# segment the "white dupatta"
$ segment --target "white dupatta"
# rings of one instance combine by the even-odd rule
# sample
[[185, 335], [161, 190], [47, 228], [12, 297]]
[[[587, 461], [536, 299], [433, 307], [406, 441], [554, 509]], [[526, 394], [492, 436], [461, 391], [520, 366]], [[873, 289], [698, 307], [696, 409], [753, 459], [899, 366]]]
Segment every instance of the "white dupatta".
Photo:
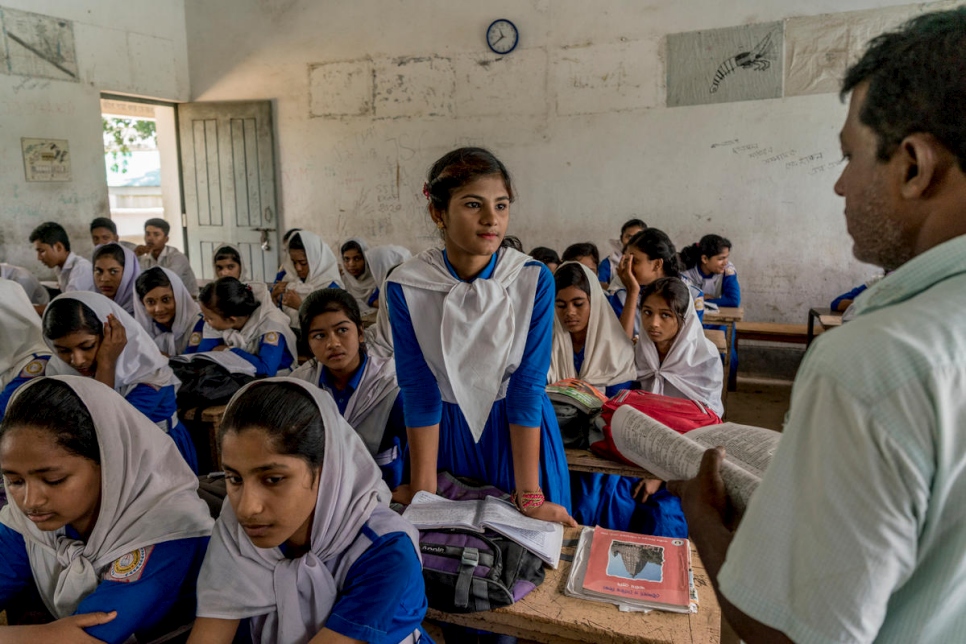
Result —
[[[119, 558], [139, 549], [165, 542], [210, 535], [213, 523], [208, 508], [197, 494], [198, 480], [179, 452], [174, 442], [140, 412], [111, 389], [94, 379], [75, 376], [57, 376], [77, 394], [92, 417], [100, 452], [101, 494], [98, 517], [89, 538], [85, 541], [68, 538], [63, 529], [47, 532], [41, 530], [28, 519], [16, 504], [7, 505], [0, 512], [0, 522], [24, 536], [33, 577], [46, 606], [57, 619], [73, 614], [82, 600], [96, 589], [107, 566]], [[37, 378], [17, 390], [12, 402], [23, 392], [46, 378]]]
[[284, 258], [283, 266], [285, 274], [282, 280], [289, 283], [288, 288], [302, 294], [308, 294], [317, 290], [329, 287], [334, 281], [341, 289], [343, 282], [338, 267], [338, 261], [329, 246], [317, 235], [309, 231], [302, 230], [294, 235], [300, 238], [304, 247], [310, 271], [304, 281], [299, 278], [289, 253]]
[[125, 262], [123, 269], [122, 279], [113, 299], [119, 306], [129, 314], [133, 316], [134, 314], [135, 301], [138, 300], [135, 286], [136, 280], [142, 270], [137, 256], [132, 250], [116, 242], [109, 243], [102, 246], [116, 245], [123, 251]]
[[548, 382], [552, 383], [566, 378], [577, 378], [600, 389], [634, 380], [636, 376], [634, 347], [608, 303], [596, 275], [589, 268], [578, 262], [571, 261], [560, 265], [573, 264], [580, 266], [588, 282], [591, 292], [589, 296], [590, 312], [584, 349], [584, 360], [579, 374], [575, 371], [573, 346], [571, 335], [561, 324], [556, 314], [554, 314], [553, 346]]
[[368, 244], [362, 237], [355, 237], [347, 241], [354, 241], [360, 246], [362, 255], [364, 260], [364, 270], [361, 276], [357, 278], [345, 271], [344, 275], [345, 285], [345, 290], [349, 292], [356, 301], [359, 306], [361, 313], [365, 314], [372, 310], [368, 303], [368, 299], [379, 284], [376, 280], [370, 268], [367, 255], [368, 251]]
[[175, 316], [172, 321], [170, 330], [166, 330], [159, 326], [148, 313], [140, 297], [136, 297], [134, 303], [134, 309], [135, 318], [138, 322], [153, 339], [161, 352], [170, 357], [180, 355], [184, 353], [190, 340], [191, 333], [202, 316], [198, 303], [194, 300], [178, 275], [169, 269], [159, 266], [148, 269], [148, 271], [159, 270], [163, 272], [170, 282], [175, 302]]
[[376, 317], [376, 323], [365, 331], [366, 344], [369, 354], [384, 357], [392, 357], [394, 352], [391, 328], [385, 294], [386, 282], [389, 271], [394, 267], [412, 258], [411, 252], [404, 247], [393, 245], [387, 245], [374, 248], [367, 253], [367, 261], [380, 289], [379, 306]]
[[717, 349], [713, 343], [705, 337], [703, 328], [695, 311], [693, 302], [690, 298], [684, 321], [662, 364], [656, 346], [646, 333], [643, 320], [641, 336], [636, 346], [637, 377], [643, 389], [653, 393], [689, 399], [705, 404], [721, 417], [724, 412], [721, 396], [723, 380], [723, 367]]
[[43, 340], [41, 320], [20, 284], [6, 279], [0, 279], [0, 389], [17, 377], [22, 370], [35, 359], [35, 354], [50, 355], [50, 350]]

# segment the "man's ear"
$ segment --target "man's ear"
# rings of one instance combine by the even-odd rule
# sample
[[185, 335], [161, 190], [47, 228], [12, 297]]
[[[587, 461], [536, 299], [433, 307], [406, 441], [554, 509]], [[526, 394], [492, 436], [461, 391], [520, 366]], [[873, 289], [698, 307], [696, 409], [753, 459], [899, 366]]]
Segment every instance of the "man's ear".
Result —
[[906, 137], [900, 144], [891, 162], [896, 165], [895, 171], [899, 184], [900, 193], [904, 199], [918, 199], [926, 196], [940, 179], [949, 162], [949, 153], [934, 136], [923, 133], [915, 133]]

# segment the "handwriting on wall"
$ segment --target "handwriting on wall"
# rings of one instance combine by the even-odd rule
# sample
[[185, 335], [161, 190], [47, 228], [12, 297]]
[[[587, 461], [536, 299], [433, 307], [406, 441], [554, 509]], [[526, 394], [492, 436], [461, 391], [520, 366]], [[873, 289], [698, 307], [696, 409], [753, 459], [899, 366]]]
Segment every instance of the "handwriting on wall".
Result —
[[829, 161], [826, 152], [819, 151], [803, 154], [794, 148], [777, 148], [773, 146], [756, 143], [746, 143], [737, 138], [725, 141], [713, 143], [709, 147], [714, 150], [730, 150], [731, 154], [743, 157], [761, 163], [762, 165], [780, 167], [787, 171], [805, 171], [810, 177], [835, 168], [839, 164], [834, 161]]

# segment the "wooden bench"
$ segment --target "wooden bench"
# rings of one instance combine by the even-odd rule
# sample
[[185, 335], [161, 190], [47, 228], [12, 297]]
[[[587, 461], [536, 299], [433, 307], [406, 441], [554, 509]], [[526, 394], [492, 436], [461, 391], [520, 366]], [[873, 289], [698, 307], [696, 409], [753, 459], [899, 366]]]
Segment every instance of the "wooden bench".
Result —
[[[763, 341], [806, 345], [808, 339], [807, 324], [789, 324], [765, 322], [737, 322], [736, 327], [736, 345], [742, 340]], [[818, 334], [822, 330], [816, 330]]]
[[569, 471], [595, 473], [642, 478], [659, 478], [645, 470], [635, 465], [629, 465], [601, 458], [597, 456], [587, 449], [565, 448]]
[[616, 606], [569, 597], [563, 592], [569, 572], [580, 528], [569, 528], [565, 530], [563, 556], [558, 569], [547, 569], [544, 583], [521, 600], [510, 606], [490, 611], [462, 614], [445, 613], [430, 608], [427, 614], [428, 619], [464, 626], [549, 644], [574, 644], [578, 642], [620, 644], [675, 644], [720, 642], [721, 612], [704, 566], [692, 544], [692, 564], [695, 585], [699, 595], [699, 610], [695, 615], [656, 611], [645, 613], [621, 613]]

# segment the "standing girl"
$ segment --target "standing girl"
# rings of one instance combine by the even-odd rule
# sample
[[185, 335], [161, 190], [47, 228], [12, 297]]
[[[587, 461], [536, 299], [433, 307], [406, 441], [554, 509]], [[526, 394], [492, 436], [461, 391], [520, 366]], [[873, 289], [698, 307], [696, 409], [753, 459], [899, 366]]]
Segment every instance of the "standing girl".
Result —
[[0, 430], [0, 466], [12, 503], [0, 511], [0, 611], [19, 593], [34, 583], [44, 606], [56, 621], [34, 626], [0, 627], [0, 639], [7, 641], [54, 642], [102, 641], [112, 643], [153, 640], [192, 620], [195, 601], [195, 585], [213, 523], [206, 505], [197, 494], [198, 482], [171, 442], [118, 394], [95, 380], [73, 376], [37, 379], [16, 392]]
[[135, 318], [153, 339], [163, 355], [167, 357], [177, 356], [185, 353], [190, 345], [196, 346], [200, 344], [204, 322], [200, 309], [177, 274], [166, 268], [155, 266], [142, 273], [136, 280]]
[[93, 378], [115, 390], [159, 428], [170, 436], [192, 470], [197, 470], [197, 456], [189, 434], [177, 416], [176, 388], [180, 384], [155, 343], [143, 328], [116, 303], [99, 294], [84, 292], [69, 292], [54, 298], [46, 310], [43, 320], [44, 339], [54, 355], [47, 367], [47, 375], [69, 374]]
[[544, 265], [515, 250], [500, 247], [508, 223], [513, 191], [506, 167], [488, 151], [478, 148], [461, 148], [435, 162], [424, 188], [431, 218], [443, 235], [446, 250], [429, 249], [396, 269], [388, 279], [386, 289], [397, 363], [407, 366], [397, 374], [404, 399], [411, 463], [411, 485], [397, 487], [396, 498], [407, 504], [417, 490], [436, 491], [438, 470], [445, 470], [513, 492], [518, 508], [531, 517], [571, 524], [567, 462], [553, 409], [545, 392], [552, 342], [554, 286], [552, 276]]
[[378, 296], [378, 286], [367, 260], [368, 244], [361, 238], [357, 237], [349, 240], [342, 245], [341, 250], [343, 274], [346, 289], [356, 301], [362, 314], [368, 313], [373, 307], [373, 303]]
[[301, 331], [314, 357], [293, 372], [292, 377], [309, 382], [328, 392], [336, 402], [340, 413], [359, 435], [382, 472], [384, 479], [392, 490], [403, 482], [403, 455], [406, 444], [406, 427], [393, 358], [368, 355], [364, 339], [361, 315], [355, 300], [348, 292], [340, 289], [324, 289], [308, 295], [300, 308]]
[[333, 399], [312, 384], [288, 378], [276, 378], [249, 384], [238, 392], [228, 405], [218, 434], [229, 497], [217, 521], [199, 580], [197, 620], [188, 644], [231, 644], [242, 619], [248, 619], [254, 643], [350, 642], [355, 641], [382, 643], [418, 642], [425, 636], [420, 629], [427, 605], [418, 549], [418, 531], [388, 507], [390, 493], [359, 436], [339, 414]]
[[287, 258], [272, 290], [272, 301], [279, 302], [282, 309], [290, 318], [290, 326], [299, 328], [298, 310], [305, 296], [314, 291], [324, 288], [344, 288], [335, 255], [319, 236], [311, 232], [302, 230], [293, 234], [288, 241]]
[[225, 277], [205, 285], [198, 297], [205, 322], [202, 340], [196, 348], [190, 346], [187, 353], [229, 350], [254, 365], [256, 377], [271, 377], [280, 373], [287, 374], [296, 359], [295, 349], [296, 339], [288, 324], [288, 318], [276, 308], [260, 304], [256, 299], [251, 288], [232, 277]]
[[110, 243], [98, 247], [94, 252], [93, 259], [93, 266], [94, 282], [99, 292], [106, 297], [115, 302], [130, 315], [134, 316], [134, 304], [136, 300], [135, 283], [141, 269], [135, 253], [117, 243]]
[[16, 389], [32, 379], [43, 375], [50, 356], [50, 352], [43, 339], [40, 319], [22, 287], [16, 282], [0, 278], [0, 388], [0, 419], [3, 418], [9, 399]]

